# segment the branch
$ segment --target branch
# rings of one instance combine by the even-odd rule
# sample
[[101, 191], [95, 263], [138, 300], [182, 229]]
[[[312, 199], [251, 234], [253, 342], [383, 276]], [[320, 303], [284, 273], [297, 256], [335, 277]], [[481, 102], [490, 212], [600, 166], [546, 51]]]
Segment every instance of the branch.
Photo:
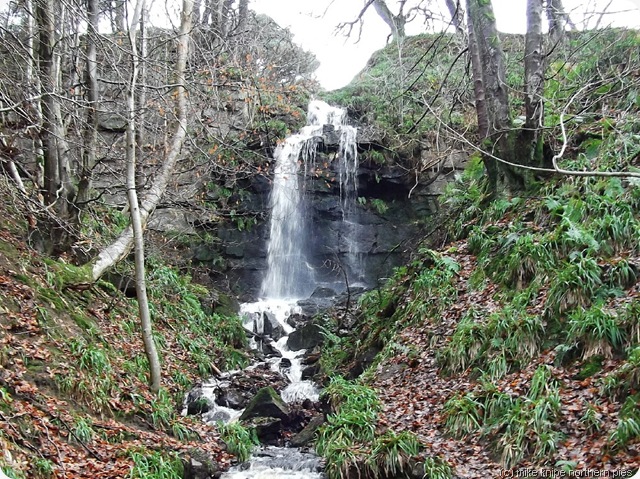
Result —
[[362, 18], [365, 13], [369, 7], [373, 4], [374, 0], [368, 0], [354, 21], [341, 23], [336, 27], [336, 31], [341, 31], [347, 29], [349, 30], [345, 35], [350, 38], [354, 25], [359, 23], [360, 26], [357, 43], [360, 41], [362, 32], [362, 26], [363, 22]]
[[554, 171], [565, 175], [578, 176], [612, 177], [629, 177], [640, 178], [640, 173], [636, 172], [616, 172], [586, 171], [565, 170], [558, 166], [557, 161], [562, 158], [566, 149], [568, 142], [564, 121], [565, 114], [568, 108], [575, 99], [586, 89], [593, 85], [587, 84], [578, 90], [570, 99], [563, 109], [560, 115], [560, 125], [563, 141], [562, 147], [558, 153], [553, 156], [552, 161]]
[[640, 173], [636, 172], [617, 172], [581, 171], [565, 170], [557, 166], [557, 160], [561, 158], [565, 152], [568, 141], [564, 125], [564, 116], [568, 107], [583, 90], [592, 85], [588, 84], [583, 87], [577, 92], [572, 97], [564, 108], [560, 116], [560, 124], [563, 137], [563, 144], [559, 153], [554, 156], [552, 160], [554, 169], [530, 166], [511, 162], [498, 157], [474, 144], [465, 137], [461, 135], [448, 125], [436, 114], [428, 103], [423, 103], [429, 110], [440, 124], [460, 140], [478, 152], [503, 164], [516, 168], [545, 173], [558, 173], [569, 176], [584, 176], [607, 177], [629, 177], [640, 178]]

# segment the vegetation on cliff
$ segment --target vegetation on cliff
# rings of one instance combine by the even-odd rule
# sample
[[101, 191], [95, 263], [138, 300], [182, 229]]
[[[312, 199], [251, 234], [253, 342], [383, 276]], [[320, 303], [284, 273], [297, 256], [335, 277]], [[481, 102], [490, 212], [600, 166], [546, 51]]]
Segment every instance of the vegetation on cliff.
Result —
[[[407, 38], [400, 48], [394, 44], [377, 53], [353, 84], [330, 95], [345, 102], [355, 116], [378, 126], [381, 142], [372, 148], [413, 168], [418, 175], [426, 166], [414, 151], [428, 148], [476, 150], [463, 174], [450, 183], [441, 199], [441, 215], [412, 253], [412, 262], [397, 269], [388, 281], [360, 298], [354, 329], [347, 333], [348, 315], [332, 318], [336, 331], [328, 333], [321, 362], [328, 377], [350, 377], [354, 386], [376, 391], [380, 407], [370, 425], [372, 437], [343, 432], [344, 442], [334, 449], [323, 448], [332, 477], [344, 477], [346, 471], [357, 470], [367, 477], [386, 477], [382, 471], [366, 468], [376, 457], [375, 439], [390, 430], [417, 439], [426, 477], [492, 477], [515, 467], [548, 468], [566, 472], [579, 469], [638, 470], [640, 435], [638, 364], [640, 320], [640, 183], [637, 178], [598, 176], [602, 171], [630, 171], [636, 176], [640, 167], [640, 101], [638, 32], [607, 30], [572, 32], [550, 57], [545, 92], [543, 151], [547, 164], [555, 154], [561, 167], [584, 175], [531, 174], [525, 188], [488, 195], [483, 145], [475, 135], [470, 82], [453, 35], [427, 35]], [[506, 36], [508, 87], [517, 92], [523, 83], [521, 38]], [[526, 104], [515, 100], [509, 113], [517, 129]], [[343, 412], [336, 406], [333, 420], [338, 421]], [[336, 433], [330, 424], [322, 434]]]

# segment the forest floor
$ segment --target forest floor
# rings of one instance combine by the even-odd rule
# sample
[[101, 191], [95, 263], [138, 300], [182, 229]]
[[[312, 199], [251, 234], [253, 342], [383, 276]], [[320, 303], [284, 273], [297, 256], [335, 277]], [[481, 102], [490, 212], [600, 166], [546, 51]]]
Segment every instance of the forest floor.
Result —
[[[190, 457], [213, 460], [219, 470], [228, 467], [232, 459], [214, 428], [195, 418], [180, 416], [181, 400], [189, 384], [196, 384], [199, 364], [176, 348], [161, 348], [163, 363], [163, 389], [160, 397], [149, 393], [144, 376], [130, 366], [136, 361], [146, 361], [140, 335], [123, 334], [123, 326], [136, 319], [131, 303], [124, 295], [95, 286], [87, 290], [60, 290], [53, 279], [50, 265], [26, 244], [26, 220], [11, 207], [11, 198], [3, 198], [5, 207], [0, 212], [0, 384], [0, 467], [10, 478], [75, 478], [82, 479], [151, 477], [151, 473], [165, 474], [152, 477], [178, 478], [182, 459]], [[185, 332], [157, 323], [157, 330], [170, 346]]]
[[[449, 244], [444, 256], [456, 261], [461, 267], [454, 281], [457, 300], [438, 317], [426, 317], [420, 322], [404, 329], [395, 339], [398, 353], [378, 366], [372, 384], [378, 393], [383, 406], [380, 425], [398, 431], [410, 431], [416, 434], [426, 448], [426, 455], [439, 456], [452, 466], [459, 478], [506, 477], [554, 477], [553, 472], [569, 477], [569, 469], [562, 471], [562, 465], [569, 466], [574, 477], [632, 477], [640, 467], [640, 444], [637, 440], [625, 448], [613, 450], [608, 439], [615, 429], [622, 404], [601, 393], [600, 385], [606, 376], [621, 365], [620, 358], [604, 359], [594, 373], [584, 374], [585, 361], [574, 361], [567, 365], [560, 364], [557, 351], [551, 348], [543, 350], [522, 369], [509, 373], [494, 383], [498, 392], [514, 397], [524, 397], [530, 389], [534, 372], [544, 365], [559, 383], [561, 410], [553, 426], [564, 437], [557, 450], [543, 457], [524, 459], [516, 467], [524, 476], [511, 476], [500, 462], [509, 451], [496, 452], [497, 434], [486, 435], [481, 428], [459, 439], [445, 432], [445, 426], [450, 414], [446, 407], [447, 400], [470, 393], [480, 393], [482, 385], [472, 367], [457, 375], [444, 375], [436, 357], [438, 351], [450, 342], [463, 313], [479, 306], [487, 312], [497, 311], [503, 306], [497, 298], [498, 285], [487, 282], [480, 291], [469, 287], [470, 277], [477, 263], [477, 257], [468, 252], [467, 240]], [[609, 305], [618, 310], [640, 296], [640, 282], [636, 284]], [[526, 310], [533, 315], [542, 315], [548, 289], [542, 288]], [[585, 420], [587, 409], [594, 409], [597, 427]], [[399, 308], [406, 308], [410, 304], [407, 300]], [[535, 434], [530, 428], [528, 434]]]

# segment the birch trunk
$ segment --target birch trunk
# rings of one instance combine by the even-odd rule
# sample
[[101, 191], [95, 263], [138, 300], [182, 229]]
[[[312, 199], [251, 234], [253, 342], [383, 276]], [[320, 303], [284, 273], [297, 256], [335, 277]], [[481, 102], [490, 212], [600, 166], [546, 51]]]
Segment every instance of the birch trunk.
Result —
[[[191, 25], [193, 0], [183, 0], [183, 9], [178, 37], [178, 54], [175, 69], [176, 86], [174, 90], [176, 115], [176, 121], [173, 131], [171, 142], [163, 163], [152, 185], [141, 200], [139, 209], [142, 228], [145, 228], [149, 218], [165, 192], [173, 172], [186, 136], [187, 124], [186, 108], [185, 69], [188, 53]], [[133, 229], [130, 225], [123, 232], [112, 244], [103, 249], [91, 263], [91, 275], [94, 281], [98, 279], [110, 268], [127, 256], [133, 245]], [[189, 15], [184, 14], [187, 8]]]
[[149, 364], [149, 385], [151, 392], [155, 393], [159, 391], [161, 383], [161, 368], [156, 346], [153, 337], [150, 311], [146, 286], [146, 281], [144, 247], [144, 231], [140, 213], [140, 207], [136, 187], [136, 101], [137, 79], [139, 68], [139, 60], [137, 44], [137, 28], [144, 6], [145, 0], [138, 0], [135, 7], [132, 23], [128, 30], [128, 35], [131, 52], [131, 75], [127, 90], [126, 170], [126, 180], [127, 192], [134, 242], [136, 295], [138, 304], [144, 348]]

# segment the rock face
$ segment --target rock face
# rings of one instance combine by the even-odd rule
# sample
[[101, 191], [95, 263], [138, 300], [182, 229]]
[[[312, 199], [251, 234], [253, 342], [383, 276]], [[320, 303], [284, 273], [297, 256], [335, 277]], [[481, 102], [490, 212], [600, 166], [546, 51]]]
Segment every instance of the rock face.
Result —
[[[419, 221], [425, 221], [437, 208], [436, 198], [442, 187], [440, 179], [446, 177], [427, 167], [420, 178], [416, 178], [415, 172], [396, 166], [381, 165], [364, 158], [357, 171], [357, 201], [351, 208], [349, 221], [345, 221], [340, 195], [339, 172], [335, 159], [337, 146], [334, 132], [325, 132], [315, 162], [316, 168], [307, 168], [304, 200], [307, 213], [308, 238], [299, 239], [307, 244], [308, 263], [314, 270], [319, 290], [304, 312], [314, 314], [317, 305], [322, 306], [324, 292], [334, 290], [339, 293], [354, 286], [374, 287], [379, 279], [387, 277], [394, 267], [403, 264], [404, 253], [420, 235]], [[263, 220], [250, 229], [241, 230], [231, 225], [213, 225], [220, 242], [213, 246], [217, 263], [211, 274], [214, 283], [229, 288], [243, 300], [251, 300], [259, 295], [261, 282], [267, 267], [266, 260], [267, 256], [270, 185], [268, 177], [257, 176], [249, 179], [243, 198], [237, 206], [237, 213], [255, 215]], [[463, 166], [463, 157], [452, 156], [446, 169], [449, 173]], [[362, 148], [370, 148], [369, 143], [361, 143]], [[421, 163], [431, 161], [427, 154]]]

